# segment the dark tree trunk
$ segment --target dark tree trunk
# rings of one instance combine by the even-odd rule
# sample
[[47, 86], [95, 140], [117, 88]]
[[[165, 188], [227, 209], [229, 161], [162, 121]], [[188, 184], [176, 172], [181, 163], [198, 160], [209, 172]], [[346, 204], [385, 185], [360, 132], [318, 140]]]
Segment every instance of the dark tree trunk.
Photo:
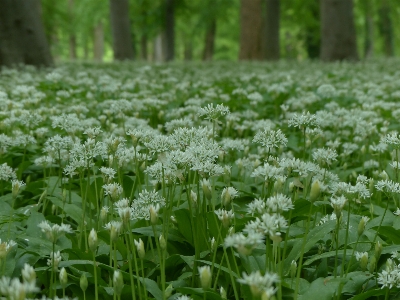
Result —
[[94, 32], [94, 44], [93, 48], [94, 54], [94, 60], [100, 62], [103, 60], [104, 48], [104, 31], [103, 26], [101, 21], [100, 20], [96, 26], [95, 25]]
[[311, 22], [307, 22], [305, 29], [305, 39], [306, 49], [308, 56], [308, 58], [313, 59], [319, 58], [320, 56], [321, 37], [320, 32], [321, 31], [320, 26], [320, 13], [319, 0], [315, 0], [312, 2], [310, 2], [309, 10], [310, 10], [313, 19]]
[[266, 60], [279, 60], [280, 56], [280, 0], [266, 0], [266, 7], [265, 30], [265, 34], [262, 38], [265, 40], [264, 45], [265, 49], [264, 52], [264, 56]]
[[213, 17], [210, 22], [207, 29], [205, 37], [205, 41], [204, 46], [202, 58], [204, 61], [208, 61], [212, 60], [214, 51], [215, 38], [216, 32], [216, 19], [217, 18]]
[[373, 54], [373, 44], [374, 40], [373, 35], [374, 37], [373, 30], [373, 17], [371, 9], [371, 5], [370, 0], [365, 0], [364, 4], [365, 6], [365, 33], [364, 54], [364, 58], [368, 58], [372, 56]]
[[175, 1], [173, 0], [164, 0], [166, 1], [165, 6], [165, 25], [166, 47], [166, 61], [169, 61], [174, 60], [175, 48], [175, 29], [174, 31], [175, 23], [174, 11], [175, 9]]
[[381, 7], [379, 11], [380, 13], [380, 32], [384, 40], [384, 52], [386, 56], [390, 57], [394, 55], [394, 44], [393, 31], [392, 20], [390, 14], [390, 10], [391, 10], [389, 2], [386, 0], [382, 0], [381, 5]]
[[0, 65], [11, 66], [15, 64], [27, 64], [37, 66], [51, 66], [53, 62], [48, 44], [46, 38], [43, 25], [41, 21], [40, 10], [40, 2], [36, 0], [0, 0]]
[[147, 34], [142, 34], [141, 39], [141, 59], [143, 60], [147, 60], [148, 56], [148, 49], [147, 44], [148, 40], [147, 38]]
[[240, 37], [240, 43], [239, 60], [260, 60], [263, 58], [262, 51], [262, 41], [261, 37], [262, 31], [262, 4], [261, 0], [241, 0], [240, 15], [240, 24], [241, 28]]
[[131, 29], [129, 17], [129, 0], [110, 0], [110, 16], [112, 33], [114, 56], [114, 60], [130, 60], [134, 59], [134, 48], [133, 46]]
[[321, 0], [320, 4], [321, 16], [321, 53], [320, 58], [324, 61], [347, 60], [358, 60], [356, 36], [353, 13], [353, 0]]
[[74, 21], [74, 0], [68, 0], [69, 19], [70, 23], [69, 43], [69, 55], [71, 60], [75, 60], [77, 58], [76, 49], [76, 35], [74, 25], [73, 27]]

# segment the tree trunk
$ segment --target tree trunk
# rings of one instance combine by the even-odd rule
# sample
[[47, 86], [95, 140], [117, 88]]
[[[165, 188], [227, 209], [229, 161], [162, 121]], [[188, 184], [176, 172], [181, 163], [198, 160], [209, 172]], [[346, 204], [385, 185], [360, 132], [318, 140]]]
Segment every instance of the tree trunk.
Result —
[[166, 60], [166, 43], [165, 32], [161, 32], [159, 35], [154, 38], [154, 61], [161, 62]]
[[113, 43], [114, 59], [117, 60], [130, 60], [134, 59], [134, 48], [133, 46], [131, 29], [129, 17], [129, 0], [110, 0], [110, 16], [112, 36]]
[[69, 21], [70, 22], [69, 27], [70, 25], [69, 40], [69, 55], [71, 60], [75, 60], [77, 58], [76, 49], [76, 37], [74, 25], [74, 0], [68, 0]]
[[[191, 61], [193, 58], [193, 43], [191, 38], [187, 38], [185, 39], [184, 50], [184, 60], [187, 61]], [[211, 60], [212, 56], [212, 52], [211, 54], [211, 58], [208, 60]], [[204, 57], [203, 55], [203, 60], [205, 60]], [[204, 53], [203, 54], [204, 56]]]
[[305, 28], [305, 39], [306, 49], [308, 56], [308, 58], [313, 59], [319, 58], [320, 56], [321, 37], [320, 32], [321, 31], [320, 26], [320, 13], [319, 0], [313, 0], [310, 4], [308, 8], [311, 12], [313, 20], [308, 22]]
[[353, 0], [321, 0], [320, 4], [321, 20], [321, 60], [325, 61], [346, 60], [358, 60], [356, 38], [356, 34], [353, 13]]
[[215, 40], [216, 30], [216, 20], [215, 15], [210, 22], [207, 29], [205, 37], [205, 42], [202, 57], [203, 61], [211, 61], [213, 57]]
[[390, 57], [394, 55], [394, 44], [393, 31], [392, 20], [390, 14], [390, 10], [391, 10], [389, 2], [386, 0], [382, 0], [381, 4], [380, 13], [380, 30], [382, 37], [383, 35], [384, 43], [384, 52], [386, 56]]
[[266, 0], [266, 6], [265, 29], [265, 34], [263, 37], [265, 50], [264, 51], [264, 56], [266, 60], [279, 60], [280, 56], [280, 0]]
[[96, 26], [95, 25], [94, 32], [94, 47], [93, 45], [94, 57], [95, 61], [102, 62], [103, 58], [104, 50], [104, 32], [103, 25], [101, 21], [100, 20]]
[[36, 0], [0, 0], [0, 65], [11, 66], [15, 64], [27, 64], [37, 66], [51, 66], [53, 63], [40, 15], [40, 2]]
[[262, 29], [262, 4], [261, 0], [241, 0], [240, 15], [240, 24], [241, 28], [240, 37], [240, 43], [239, 60], [261, 60], [263, 55], [262, 54], [262, 41], [261, 37]]
[[175, 45], [175, 34], [174, 30], [175, 24], [174, 12], [175, 8], [175, 4], [174, 0], [164, 0], [166, 1], [165, 18], [165, 26], [166, 48], [166, 58], [165, 56], [166, 61], [170, 61], [174, 59]]
[[373, 16], [371, 10], [371, 5], [370, 0], [365, 0], [364, 4], [365, 6], [365, 33], [364, 54], [364, 58], [368, 58], [372, 56], [373, 54], [373, 42], [374, 40], [373, 35], [374, 37], [373, 30]]
[[147, 39], [147, 34], [143, 34], [141, 37], [141, 59], [145, 61], [146, 61], [148, 56]]

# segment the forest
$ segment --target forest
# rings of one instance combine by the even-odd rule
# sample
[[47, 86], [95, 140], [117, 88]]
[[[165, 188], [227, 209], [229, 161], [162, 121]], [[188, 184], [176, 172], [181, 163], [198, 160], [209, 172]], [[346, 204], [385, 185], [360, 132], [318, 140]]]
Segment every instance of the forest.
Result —
[[[374, 57], [392, 57], [400, 52], [400, 2], [393, 0], [294, 0], [289, 1], [269, 0], [124, 0], [117, 1], [77, 0], [52, 1], [50, 0], [34, 1], [28, 5], [21, 0], [14, 1], [2, 0], [2, 36], [0, 40], [11, 41], [13, 35], [23, 40], [23, 34], [11, 34], [12, 18], [25, 18], [39, 21], [34, 22], [27, 21], [25, 26], [35, 32], [39, 30], [35, 38], [39, 44], [44, 43], [55, 61], [79, 60], [84, 61], [105, 61], [120, 60], [161, 61], [181, 60], [189, 61], [230, 60], [275, 60], [280, 59], [303, 60], [320, 58], [324, 60], [363, 59]], [[3, 42], [0, 51], [6, 53], [13, 43]], [[22, 8], [36, 2], [35, 7], [26, 9], [28, 13], [24, 15]], [[3, 53], [3, 64], [7, 64]], [[40, 30], [41, 23], [45, 27]], [[36, 43], [28, 42], [31, 46]]]
[[0, 299], [167, 300], [392, 300], [400, 298], [400, 19], [400, 0], [7, 0], [0, 0]]

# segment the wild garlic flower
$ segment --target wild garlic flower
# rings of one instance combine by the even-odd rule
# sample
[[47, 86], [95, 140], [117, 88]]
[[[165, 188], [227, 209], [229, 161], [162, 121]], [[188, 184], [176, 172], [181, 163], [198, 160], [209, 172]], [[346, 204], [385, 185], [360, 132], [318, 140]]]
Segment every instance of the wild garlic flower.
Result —
[[238, 192], [235, 188], [231, 187], [228, 187], [224, 188], [221, 194], [221, 202], [223, 206], [226, 206], [230, 204], [232, 200], [238, 196]]
[[197, 268], [199, 273], [201, 286], [203, 289], [207, 289], [211, 287], [212, 279], [211, 269], [210, 266], [201, 266]]
[[59, 269], [58, 268], [58, 266], [62, 259], [60, 252], [61, 251], [56, 251], [58, 252], [52, 252], [50, 253], [50, 257], [47, 261], [47, 265], [51, 267], [55, 270]]
[[116, 171], [115, 169], [106, 167], [102, 167], [99, 169], [102, 174], [108, 183], [115, 177]]
[[345, 204], [346, 204], [347, 200], [344, 196], [339, 196], [337, 197], [331, 197], [330, 200], [331, 205], [334, 210], [335, 214], [336, 214], [337, 218], [339, 217]]
[[26, 281], [22, 282], [17, 278], [12, 279], [8, 277], [4, 276], [0, 280], [0, 295], [5, 297], [5, 299], [16, 300], [22, 299], [26, 299], [27, 295], [40, 292], [39, 288], [35, 286], [36, 282], [28, 282]]
[[52, 243], [56, 243], [58, 239], [58, 238], [67, 233], [72, 233], [73, 231], [70, 225], [68, 224], [60, 224], [62, 225], [54, 224], [52, 227], [47, 220], [38, 224], [38, 227], [44, 232], [46, 236]]
[[13, 180], [17, 179], [16, 173], [15, 172], [12, 168], [7, 165], [7, 163], [4, 163], [0, 165], [0, 180], [9, 181], [10, 179]]
[[245, 284], [250, 286], [250, 289], [254, 297], [258, 297], [262, 295], [264, 291], [268, 292], [268, 296], [272, 296], [277, 290], [272, 286], [279, 282], [279, 278], [277, 274], [273, 273], [267, 272], [262, 276], [259, 270], [258, 270], [248, 275], [245, 273], [243, 273], [241, 278], [237, 280], [240, 283]]
[[233, 211], [230, 210], [228, 211], [224, 209], [217, 209], [219, 210], [215, 210], [214, 212], [217, 216], [219, 220], [220, 220], [225, 228], [229, 227], [230, 223], [231, 225], [231, 219], [232, 221], [234, 219], [234, 215]]
[[253, 249], [258, 245], [263, 244], [264, 240], [264, 237], [262, 233], [252, 231], [247, 234], [247, 236], [242, 233], [235, 233], [226, 237], [224, 243], [225, 248], [232, 247], [236, 248], [238, 252], [244, 255], [250, 255]]
[[18, 195], [22, 187], [23, 188], [27, 184], [22, 181], [17, 180], [13, 180], [11, 181], [12, 185], [12, 196], [15, 197]]
[[386, 287], [390, 289], [394, 288], [392, 287], [397, 287], [397, 289], [400, 285], [400, 271], [397, 266], [395, 269], [390, 271], [384, 270], [382, 270], [379, 274], [378, 272], [378, 276], [377, 280], [382, 289]]
[[210, 120], [216, 120], [223, 116], [224, 116], [230, 113], [229, 108], [225, 106], [222, 104], [218, 104], [215, 108], [212, 103], [210, 104], [209, 104], [205, 107], [199, 109], [198, 114], [199, 117], [205, 116], [205, 119]]
[[280, 129], [276, 130], [271, 130], [267, 129], [262, 131], [257, 132], [253, 139], [253, 143], [258, 143], [265, 147], [266, 147], [266, 151], [269, 152], [282, 146], [286, 146], [286, 145], [288, 141], [286, 137]]
[[158, 205], [161, 209], [165, 204], [165, 199], [155, 190], [151, 191], [143, 190], [140, 194], [138, 198], [133, 200], [131, 207], [131, 219], [141, 219], [150, 220], [150, 207], [152, 206], [156, 207]]
[[107, 184], [103, 185], [104, 193], [107, 197], [107, 195], [110, 197], [113, 202], [117, 201], [122, 194], [123, 193], [123, 189], [121, 185], [117, 183], [109, 183], [111, 184]]
[[32, 283], [34, 286], [36, 283], [36, 275], [35, 271], [33, 267], [26, 263], [25, 262], [24, 267], [21, 271], [21, 274], [24, 282]]
[[12, 248], [13, 247], [16, 245], [17, 245], [13, 240], [9, 240], [7, 243], [6, 241], [2, 242], [0, 238], [0, 261], [6, 258], [7, 255]]
[[333, 162], [337, 160], [337, 153], [335, 149], [325, 148], [319, 148], [315, 150], [314, 150], [312, 155], [314, 160], [320, 163], [324, 166], [330, 166]]
[[175, 299], [177, 300], [193, 300], [190, 296], [184, 295], [180, 295], [180, 296]]
[[315, 126], [317, 125], [316, 120], [316, 116], [311, 114], [308, 112], [300, 115], [296, 113], [292, 116], [292, 117], [288, 122], [289, 127], [297, 127], [300, 129], [302, 129], [306, 127]]
[[397, 132], [393, 132], [386, 135], [386, 136], [382, 138], [380, 142], [388, 145], [392, 145], [393, 147], [398, 148], [400, 147], [400, 136]]
[[281, 235], [281, 231], [287, 228], [287, 220], [282, 216], [278, 214], [274, 213], [270, 214], [271, 213], [264, 213], [261, 217], [257, 217], [254, 221], [251, 221], [245, 225], [244, 231], [249, 233], [253, 232], [257, 232], [261, 233], [265, 236], [269, 236], [271, 238]]

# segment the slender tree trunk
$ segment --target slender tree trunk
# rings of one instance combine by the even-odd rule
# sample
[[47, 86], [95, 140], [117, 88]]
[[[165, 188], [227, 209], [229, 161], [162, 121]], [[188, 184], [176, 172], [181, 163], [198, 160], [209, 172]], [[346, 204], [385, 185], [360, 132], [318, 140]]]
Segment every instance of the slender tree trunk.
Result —
[[207, 29], [205, 37], [205, 41], [204, 46], [202, 58], [204, 61], [208, 61], [212, 60], [214, 51], [215, 38], [216, 32], [216, 20], [215, 15], [210, 22]]
[[[184, 60], [187, 61], [191, 61], [193, 58], [193, 43], [191, 38], [187, 38], [185, 39], [184, 52]], [[212, 58], [212, 53], [211, 56]], [[204, 56], [203, 59], [204, 61]]]
[[265, 50], [264, 51], [264, 55], [265, 59], [270, 60], [279, 60], [280, 56], [280, 0], [266, 0], [266, 6], [265, 29], [265, 34], [263, 37]]
[[103, 60], [104, 48], [104, 32], [103, 25], [101, 21], [100, 20], [96, 26], [95, 25], [94, 32], [94, 47], [93, 45], [94, 57], [95, 61], [101, 62]]
[[365, 6], [365, 33], [364, 54], [364, 58], [368, 58], [372, 56], [373, 54], [373, 44], [374, 40], [373, 27], [373, 17], [371, 9], [371, 4], [370, 0], [365, 0], [364, 4]]
[[173, 0], [164, 0], [166, 1], [165, 10], [165, 25], [166, 47], [166, 58], [165, 56], [166, 61], [169, 61], [174, 60], [175, 48], [175, 18], [174, 14], [175, 6], [175, 1]]
[[147, 60], [148, 56], [148, 49], [147, 44], [148, 40], [147, 38], [147, 34], [142, 34], [141, 39], [141, 59], [143, 60]]
[[76, 35], [74, 26], [74, 0], [68, 0], [69, 20], [70, 24], [69, 43], [69, 55], [71, 60], [75, 60], [77, 58], [76, 49]]
[[325, 61], [346, 60], [358, 60], [356, 38], [356, 34], [353, 13], [353, 0], [321, 0], [320, 6], [321, 12], [321, 60]]
[[0, 0], [0, 65], [4, 65], [9, 66], [20, 63], [38, 66], [51, 66], [53, 63], [40, 15], [40, 2], [37, 0], [24, 1], [26, 0]]
[[383, 35], [384, 43], [384, 52], [386, 56], [390, 57], [394, 55], [394, 46], [393, 29], [392, 20], [390, 15], [391, 11], [391, 8], [389, 3], [388, 0], [382, 0], [381, 2], [380, 15], [380, 30], [382, 37]]
[[154, 42], [154, 61], [156, 61], [161, 62], [166, 60], [166, 43], [165, 32], [161, 32], [158, 36], [155, 37]]
[[262, 4], [261, 0], [241, 0], [240, 15], [240, 23], [241, 27], [240, 38], [240, 43], [239, 60], [261, 60], [263, 55], [262, 54], [262, 41], [261, 37], [262, 31]]
[[310, 4], [308, 8], [311, 12], [313, 20], [308, 22], [305, 28], [305, 41], [308, 58], [315, 59], [320, 57], [321, 36], [320, 21], [320, 13], [319, 0], [313, 0]]
[[110, 0], [110, 16], [112, 33], [114, 56], [114, 60], [130, 60], [134, 59], [134, 49], [132, 39], [131, 27], [129, 17], [129, 0]]

